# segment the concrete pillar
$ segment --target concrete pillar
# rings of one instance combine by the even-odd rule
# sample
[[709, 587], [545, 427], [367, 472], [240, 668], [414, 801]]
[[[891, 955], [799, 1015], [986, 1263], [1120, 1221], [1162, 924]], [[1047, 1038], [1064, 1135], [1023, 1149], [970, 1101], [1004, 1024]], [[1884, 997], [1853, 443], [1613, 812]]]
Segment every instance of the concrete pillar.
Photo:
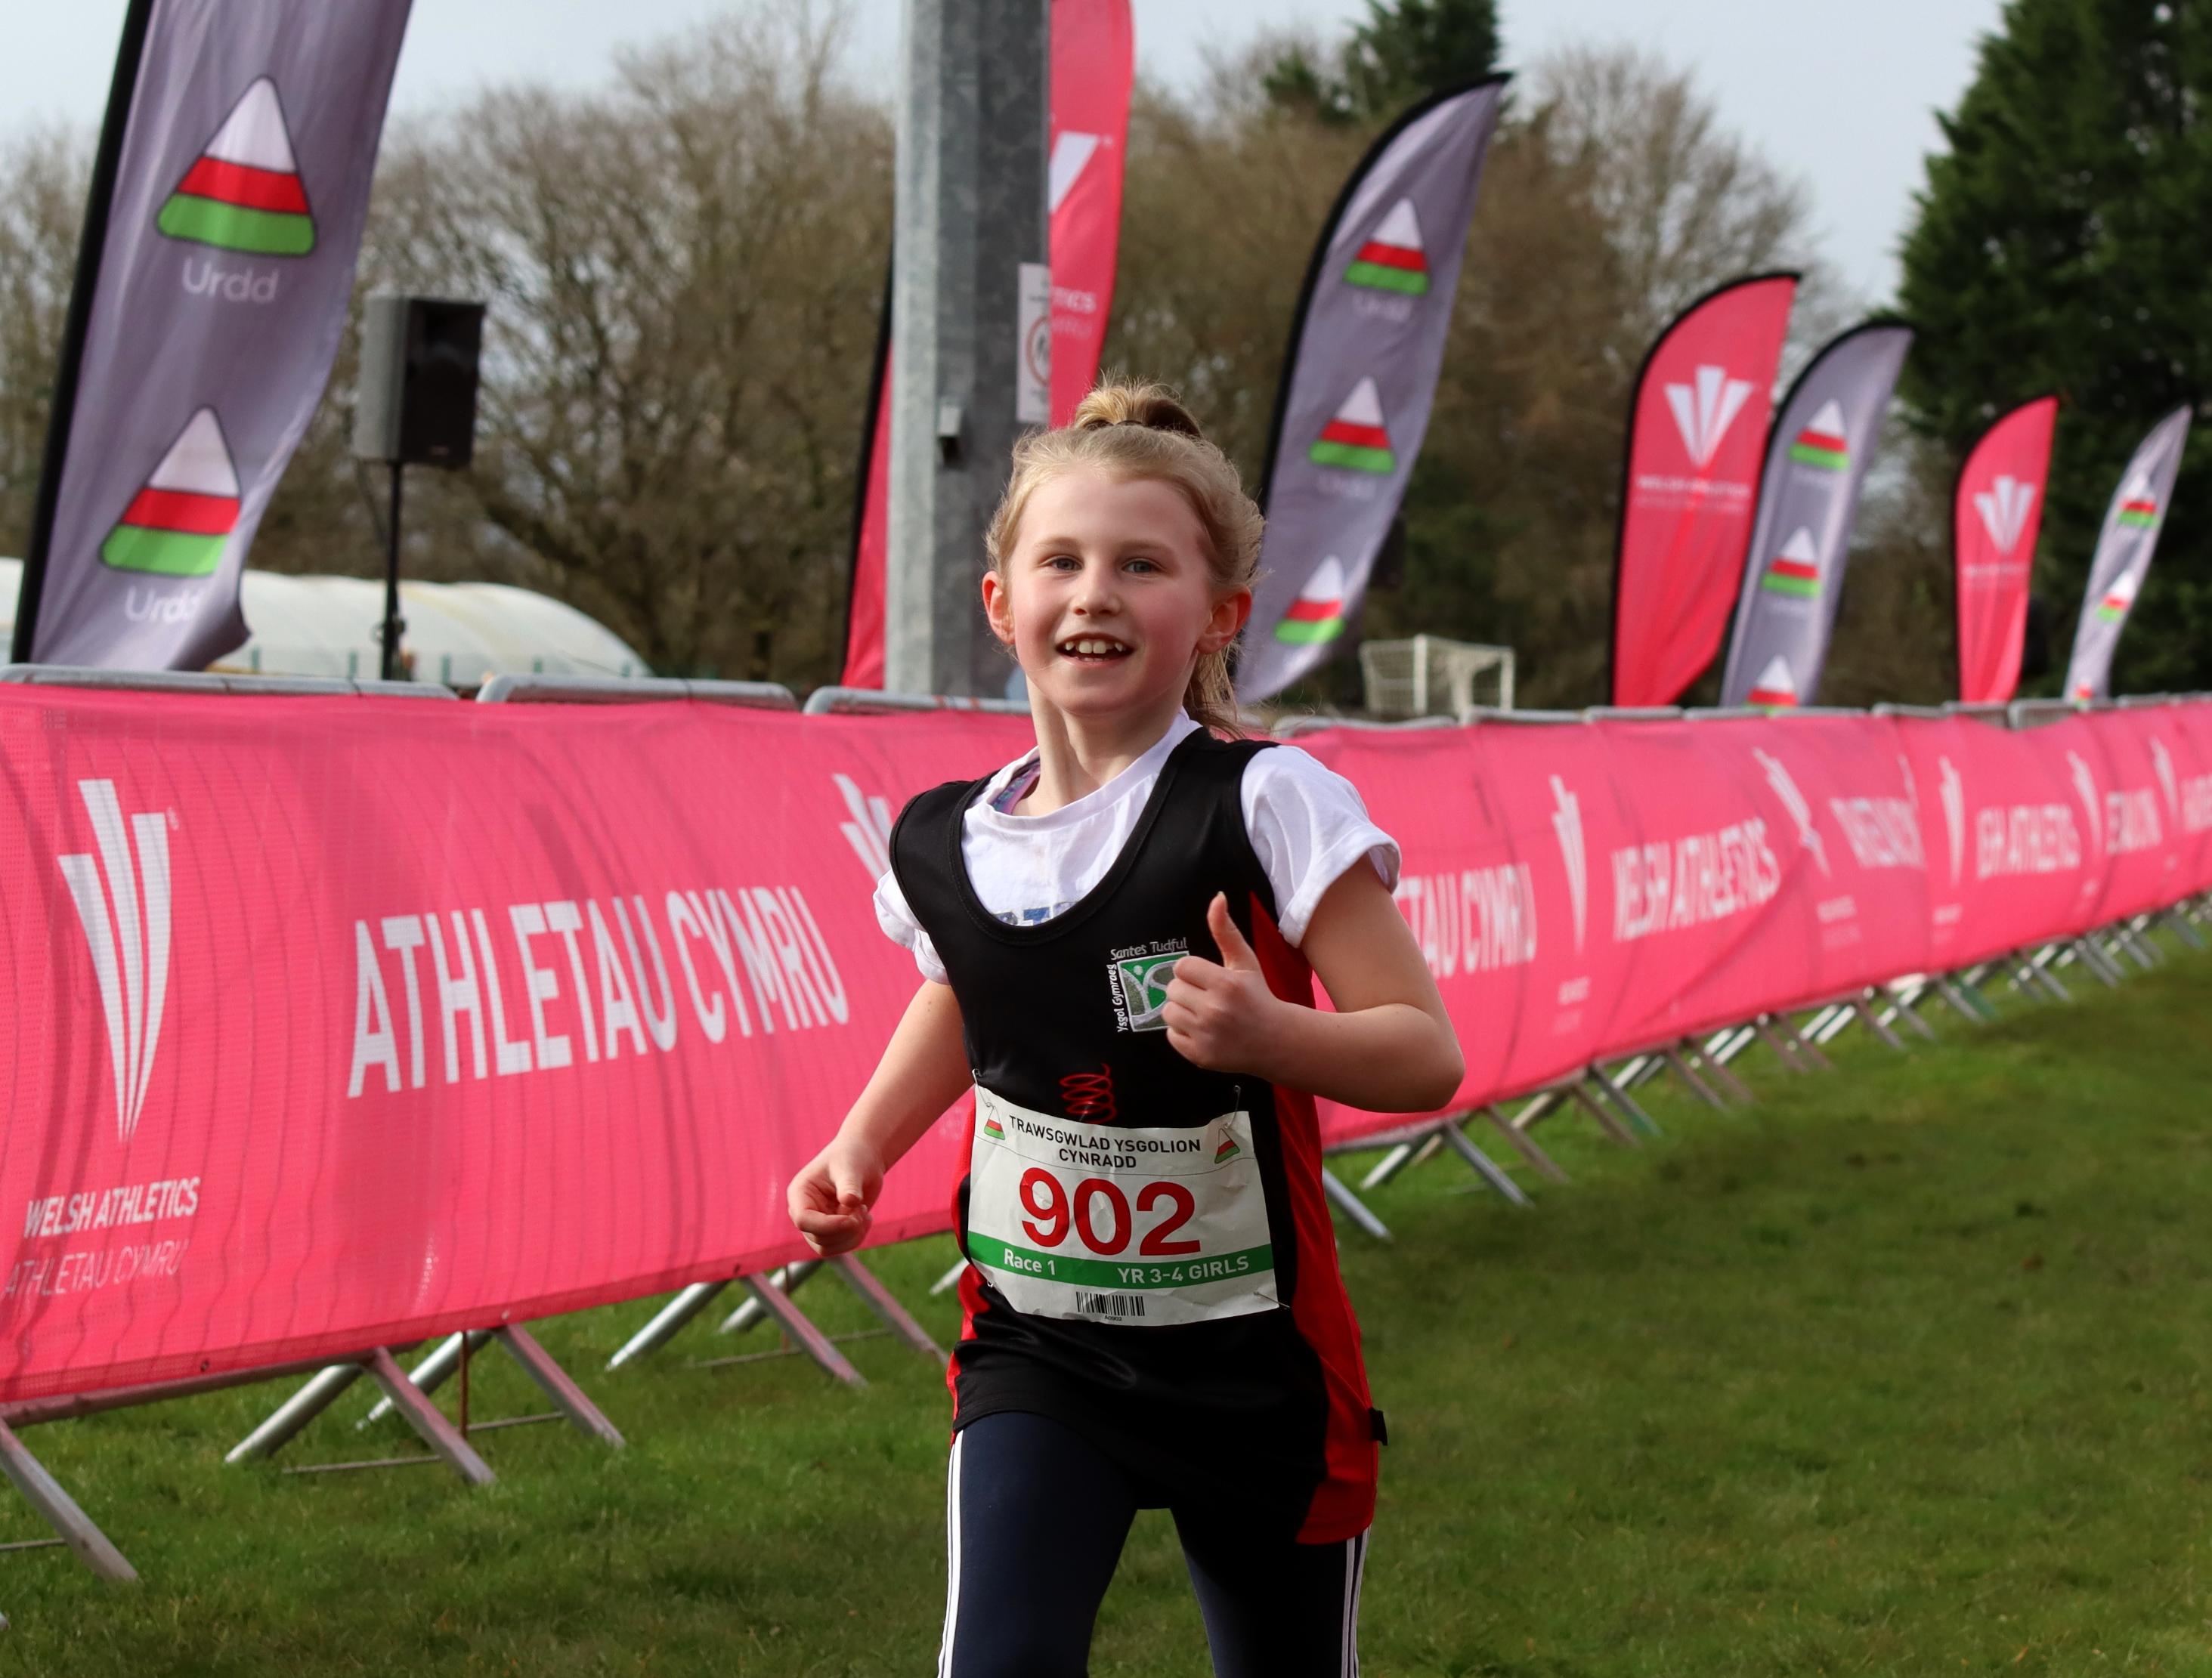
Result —
[[1004, 691], [1012, 668], [983, 622], [977, 591], [985, 562], [981, 533], [1006, 482], [1010, 447], [1024, 426], [1017, 407], [1023, 380], [1020, 265], [1046, 262], [1048, 0], [906, 0], [897, 140], [885, 678], [892, 690], [991, 695]]

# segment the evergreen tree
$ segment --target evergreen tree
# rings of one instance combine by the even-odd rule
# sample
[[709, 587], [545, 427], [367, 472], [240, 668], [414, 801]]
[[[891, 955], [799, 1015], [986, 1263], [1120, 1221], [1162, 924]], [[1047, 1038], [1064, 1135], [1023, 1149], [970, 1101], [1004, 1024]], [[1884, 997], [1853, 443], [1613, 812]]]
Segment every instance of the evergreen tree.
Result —
[[1499, 46], [1496, 0], [1369, 0], [1369, 18], [1355, 27], [1341, 49], [1337, 71], [1326, 73], [1300, 48], [1286, 52], [1273, 64], [1264, 82], [1271, 102], [1338, 124], [1380, 123], [1435, 88], [1481, 78], [1495, 70]]
[[[1929, 157], [1917, 217], [1903, 245], [1902, 307], [1923, 329], [1901, 382], [1912, 423], [1957, 457], [2004, 407], [2049, 389], [2063, 397], [2036, 581], [2054, 608], [2055, 663], [2063, 669], [2100, 521], [2130, 451], [2156, 418], [2177, 405], [2212, 393], [2212, 7], [2184, 0], [2008, 0], [1998, 32], [1984, 41], [1975, 80], [1942, 126], [1948, 150]], [[2115, 688], [2137, 691], [2212, 687], [2212, 436], [2192, 439], [2147, 585], [2118, 651]]]

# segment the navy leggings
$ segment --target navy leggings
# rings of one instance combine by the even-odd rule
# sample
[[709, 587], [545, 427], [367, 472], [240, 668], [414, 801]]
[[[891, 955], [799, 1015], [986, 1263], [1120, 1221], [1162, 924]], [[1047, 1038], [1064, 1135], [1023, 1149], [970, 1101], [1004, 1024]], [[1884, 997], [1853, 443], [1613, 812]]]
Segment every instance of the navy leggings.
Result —
[[1000, 1412], [973, 1421], [953, 1439], [948, 1491], [949, 1589], [938, 1678], [1085, 1678], [1094, 1620], [1138, 1508], [1165, 1505], [1172, 1511], [1206, 1629], [1216, 1678], [1355, 1678], [1356, 1620], [1366, 1536], [1334, 1543], [1303, 1544], [1276, 1536], [1258, 1536], [1231, 1511], [1179, 1505], [1164, 1489], [1145, 1486], [1069, 1427], [1038, 1414]]

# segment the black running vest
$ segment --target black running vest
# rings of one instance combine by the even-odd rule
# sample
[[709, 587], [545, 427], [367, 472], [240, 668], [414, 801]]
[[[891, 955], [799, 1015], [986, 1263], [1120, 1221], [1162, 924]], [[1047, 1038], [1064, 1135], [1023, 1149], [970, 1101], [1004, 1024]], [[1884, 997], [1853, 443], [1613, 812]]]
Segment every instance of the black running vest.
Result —
[[[1276, 993], [1310, 1004], [1310, 978], [1275, 930], [1273, 893], [1245, 829], [1242, 776], [1260, 743], [1219, 742], [1200, 730], [1172, 751], [1123, 850], [1095, 887], [1054, 919], [1021, 926], [998, 920], [975, 896], [962, 857], [963, 815], [988, 781], [945, 784], [916, 797], [902, 812], [891, 836], [892, 868], [910, 910], [937, 949], [960, 1008], [968, 1054], [978, 1084], [1014, 1105], [1084, 1124], [1193, 1128], [1238, 1108], [1250, 1112], [1282, 1307], [1216, 1321], [1148, 1328], [1017, 1312], [972, 1264], [963, 1274], [967, 1318], [951, 1373], [957, 1428], [996, 1410], [1047, 1414], [1091, 1433], [1145, 1482], [1232, 1497], [1264, 1524], [1318, 1542], [1363, 1530], [1371, 1507], [1375, 1431], [1322, 1190], [1311, 1099], [1249, 1075], [1206, 1071], [1183, 1059], [1162, 1028], [1145, 1029], [1145, 965], [1175, 949], [1219, 960], [1206, 921], [1209, 901], [1222, 891], [1240, 930], [1261, 949]], [[965, 1172], [955, 1202], [963, 1251], [968, 1243]]]

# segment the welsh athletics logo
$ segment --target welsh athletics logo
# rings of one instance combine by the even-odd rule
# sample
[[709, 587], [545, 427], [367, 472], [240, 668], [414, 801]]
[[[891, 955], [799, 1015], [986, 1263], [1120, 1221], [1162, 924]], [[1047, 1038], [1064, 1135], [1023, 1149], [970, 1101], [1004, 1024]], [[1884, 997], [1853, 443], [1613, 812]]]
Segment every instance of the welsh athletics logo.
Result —
[[297, 258], [313, 251], [317, 237], [314, 220], [301, 179], [289, 133], [274, 82], [264, 76], [252, 82], [166, 201], [156, 218], [156, 227], [164, 236], [252, 256]]
[[1700, 470], [1709, 465], [1732, 423], [1753, 390], [1751, 381], [1729, 378], [1726, 367], [1707, 364], [1696, 367], [1693, 385], [1669, 383], [1663, 387], [1666, 398], [1692, 463]]
[[1113, 964], [1112, 973], [1127, 1015], [1127, 1028], [1133, 1031], [1159, 1031], [1166, 1029], [1162, 1015], [1176, 963], [1188, 954], [1187, 948], [1178, 948], [1164, 953], [1117, 960]]
[[118, 1134], [127, 1145], [137, 1127], [162, 1023], [169, 973], [172, 900], [167, 818], [162, 812], [137, 814], [125, 824], [112, 780], [79, 781], [77, 787], [93, 829], [97, 853], [65, 854], [58, 859], [85, 935], [104, 1017], [114, 1083]]
[[1997, 477], [1990, 491], [1978, 492], [1973, 499], [1991, 541], [1999, 552], [2009, 554], [2019, 541], [2037, 493], [2035, 488], [2006, 475]]

